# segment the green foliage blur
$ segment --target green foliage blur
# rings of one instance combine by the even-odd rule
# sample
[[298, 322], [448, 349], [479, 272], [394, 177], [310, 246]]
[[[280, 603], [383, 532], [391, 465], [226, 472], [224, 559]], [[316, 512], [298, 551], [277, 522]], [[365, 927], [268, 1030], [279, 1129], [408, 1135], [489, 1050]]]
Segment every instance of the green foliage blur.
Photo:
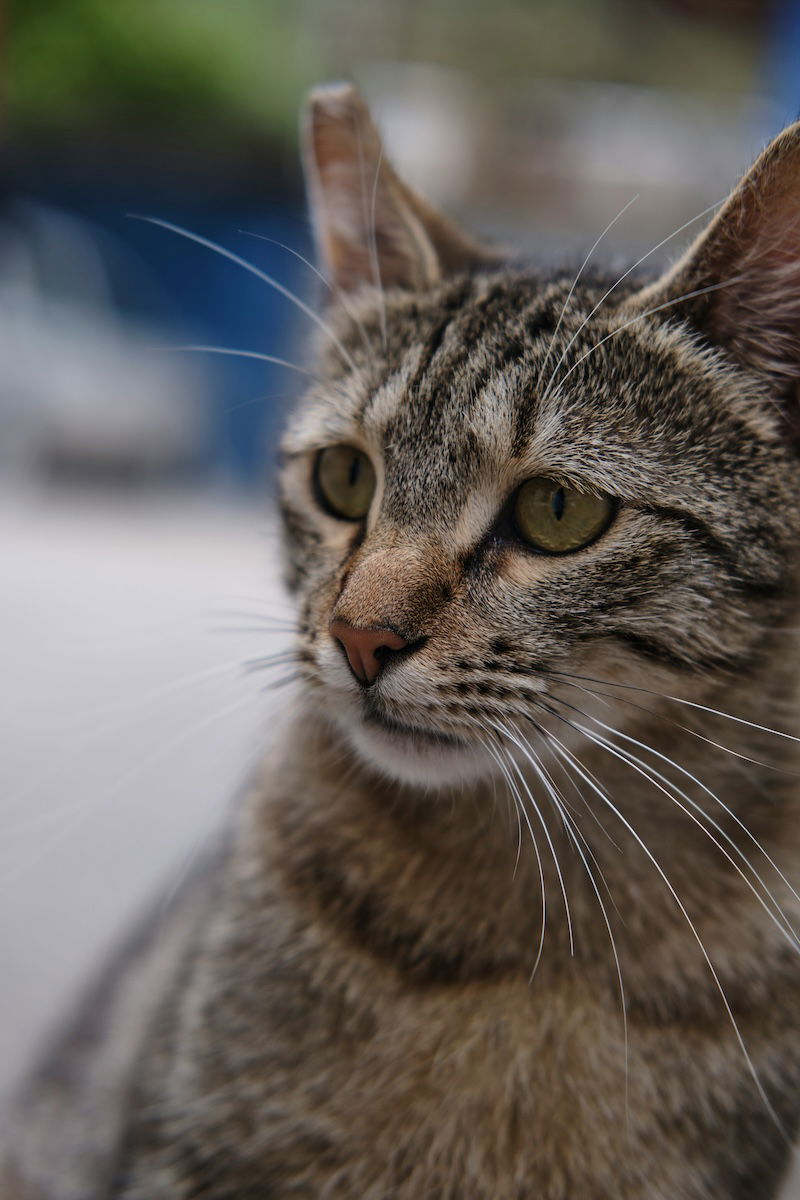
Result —
[[242, 136], [258, 132], [280, 136], [295, 128], [298, 89], [316, 74], [313, 48], [297, 18], [297, 6], [278, 0], [18, 0], [10, 22], [7, 54], [6, 101], [8, 122], [13, 130], [28, 132], [79, 129], [105, 130], [134, 127], [148, 131], [195, 131], [199, 137], [236, 128]]
[[294, 139], [298, 101], [307, 87], [320, 80], [358, 74], [360, 64], [398, 59], [450, 66], [496, 87], [546, 78], [604, 80], [645, 84], [701, 94], [737, 95], [752, 85], [758, 55], [752, 32], [732, 22], [697, 20], [666, 0], [475, 0], [12, 0], [6, 51], [5, 120], [13, 135], [54, 134], [64, 130], [112, 134], [135, 130], [153, 137], [176, 134], [201, 141], [217, 135], [244, 141], [255, 136]]

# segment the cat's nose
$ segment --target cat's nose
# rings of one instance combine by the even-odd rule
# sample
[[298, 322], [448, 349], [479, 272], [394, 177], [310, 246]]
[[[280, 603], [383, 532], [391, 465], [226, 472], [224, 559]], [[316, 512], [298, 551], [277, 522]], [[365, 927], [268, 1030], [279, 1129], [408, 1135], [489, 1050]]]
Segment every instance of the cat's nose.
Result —
[[329, 629], [331, 636], [338, 640], [344, 648], [351, 670], [358, 680], [366, 686], [370, 686], [379, 675], [387, 659], [394, 652], [404, 649], [408, 644], [404, 638], [390, 629], [377, 627], [357, 628], [344, 621], [339, 620], [331, 622]]

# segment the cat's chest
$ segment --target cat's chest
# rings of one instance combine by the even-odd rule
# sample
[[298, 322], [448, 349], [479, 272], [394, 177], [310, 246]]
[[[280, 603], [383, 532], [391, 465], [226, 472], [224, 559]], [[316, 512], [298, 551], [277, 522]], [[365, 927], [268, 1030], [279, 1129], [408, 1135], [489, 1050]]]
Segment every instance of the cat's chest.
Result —
[[[530, 992], [525, 980], [457, 988], [404, 988], [384, 980], [366, 1009], [352, 980], [340, 991], [334, 974], [324, 997], [313, 987], [288, 999], [279, 983], [261, 1010], [259, 1035], [218, 1049], [198, 1070], [196, 1053], [179, 1073], [196, 1121], [198, 1096], [216, 1095], [214, 1108], [209, 1138], [229, 1144], [228, 1130], [238, 1129], [237, 1152], [266, 1178], [280, 1177], [288, 1195], [305, 1181], [315, 1196], [331, 1185], [333, 1195], [412, 1197], [428, 1195], [504, 1198], [560, 1194], [541, 1189], [547, 1179], [583, 1181], [582, 1195], [590, 1196], [587, 1147], [591, 1144], [604, 1156], [618, 1153], [624, 1139], [625, 1042], [620, 1011], [605, 1024], [565, 995]], [[598, 1123], [609, 1122], [605, 1136], [598, 1138]], [[208, 1045], [209, 1023], [198, 1033]], [[603, 1078], [601, 1098], [591, 1082]], [[537, 1191], [526, 1190], [537, 1179]]]
[[[178, 1118], [169, 1137], [180, 1139], [183, 1114], [195, 1145], [204, 1127], [207, 1141], [231, 1148], [230, 1178], [275, 1181], [274, 1195], [380, 1196], [406, 1200], [423, 1196], [474, 1197], [478, 1200], [634, 1197], [737, 1195], [724, 1154], [709, 1163], [705, 1126], [719, 1093], [746, 1088], [746, 1067], [736, 1059], [728, 1075], [711, 1073], [717, 1027], [680, 1033], [623, 1021], [619, 995], [575, 971], [554, 980], [544, 969], [536, 980], [502, 978], [459, 987], [410, 987], [364, 963], [343, 978], [332, 958], [312, 975], [281, 966], [258, 1002], [230, 996], [222, 1023], [221, 991], [197, 1010], [195, 1035], [175, 1077]], [[761, 1124], [756, 1093], [752, 1120]]]

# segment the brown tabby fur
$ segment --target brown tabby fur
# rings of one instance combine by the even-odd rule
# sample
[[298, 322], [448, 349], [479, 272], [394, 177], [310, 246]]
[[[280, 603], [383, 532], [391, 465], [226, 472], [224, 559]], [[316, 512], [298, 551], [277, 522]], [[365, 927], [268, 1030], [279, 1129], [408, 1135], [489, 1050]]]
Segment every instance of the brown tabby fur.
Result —
[[[305, 705], [251, 786], [230, 852], [179, 904], [168, 930], [190, 925], [146, 1037], [134, 1038], [120, 1008], [132, 972], [118, 968], [96, 1006], [95, 1031], [80, 1042], [82, 1068], [44, 1072], [19, 1102], [3, 1197], [36, 1200], [235, 1200], [300, 1197], [370, 1200], [767, 1200], [778, 1195], [800, 1119], [800, 958], [797, 950], [800, 811], [798, 743], [768, 730], [799, 733], [795, 655], [800, 501], [795, 385], [800, 373], [800, 126], [786, 131], [764, 154], [699, 241], [667, 276], [641, 290], [626, 279], [542, 274], [472, 243], [396, 179], [360, 97], [346, 86], [316, 93], [309, 120], [310, 180], [320, 246], [337, 293], [314, 385], [284, 439], [282, 492], [289, 574], [300, 608], [297, 654]], [[564, 556], [540, 556], [521, 543], [508, 516], [509, 499], [526, 479], [541, 475], [612, 496], [619, 507], [607, 532], [588, 547]], [[316, 451], [337, 442], [360, 447], [374, 462], [378, 489], [366, 523], [341, 521], [321, 508], [313, 479]], [[329, 629], [330, 620], [395, 629], [406, 641], [369, 690], [357, 683]], [[106, 1152], [80, 1156], [81, 1132], [55, 1137], [79, 1101], [88, 1125], [100, 1121]], [[129, 1071], [128, 1091], [90, 1071], [109, 1044]], [[157, 976], [155, 938], [139, 950]]]

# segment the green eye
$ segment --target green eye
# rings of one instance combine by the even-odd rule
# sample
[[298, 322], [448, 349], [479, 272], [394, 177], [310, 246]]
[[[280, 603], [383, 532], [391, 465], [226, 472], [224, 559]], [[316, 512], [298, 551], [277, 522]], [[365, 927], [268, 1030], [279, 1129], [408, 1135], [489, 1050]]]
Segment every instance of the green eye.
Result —
[[349, 520], [359, 520], [366, 516], [375, 490], [375, 473], [369, 458], [358, 449], [344, 445], [336, 445], [324, 449], [317, 455], [315, 475], [319, 493], [325, 507], [335, 516]]
[[609, 525], [614, 512], [613, 502], [609, 498], [583, 493], [545, 478], [536, 478], [526, 482], [518, 491], [514, 503], [514, 520], [519, 535], [537, 550], [551, 554], [563, 554], [583, 548], [598, 537]]

